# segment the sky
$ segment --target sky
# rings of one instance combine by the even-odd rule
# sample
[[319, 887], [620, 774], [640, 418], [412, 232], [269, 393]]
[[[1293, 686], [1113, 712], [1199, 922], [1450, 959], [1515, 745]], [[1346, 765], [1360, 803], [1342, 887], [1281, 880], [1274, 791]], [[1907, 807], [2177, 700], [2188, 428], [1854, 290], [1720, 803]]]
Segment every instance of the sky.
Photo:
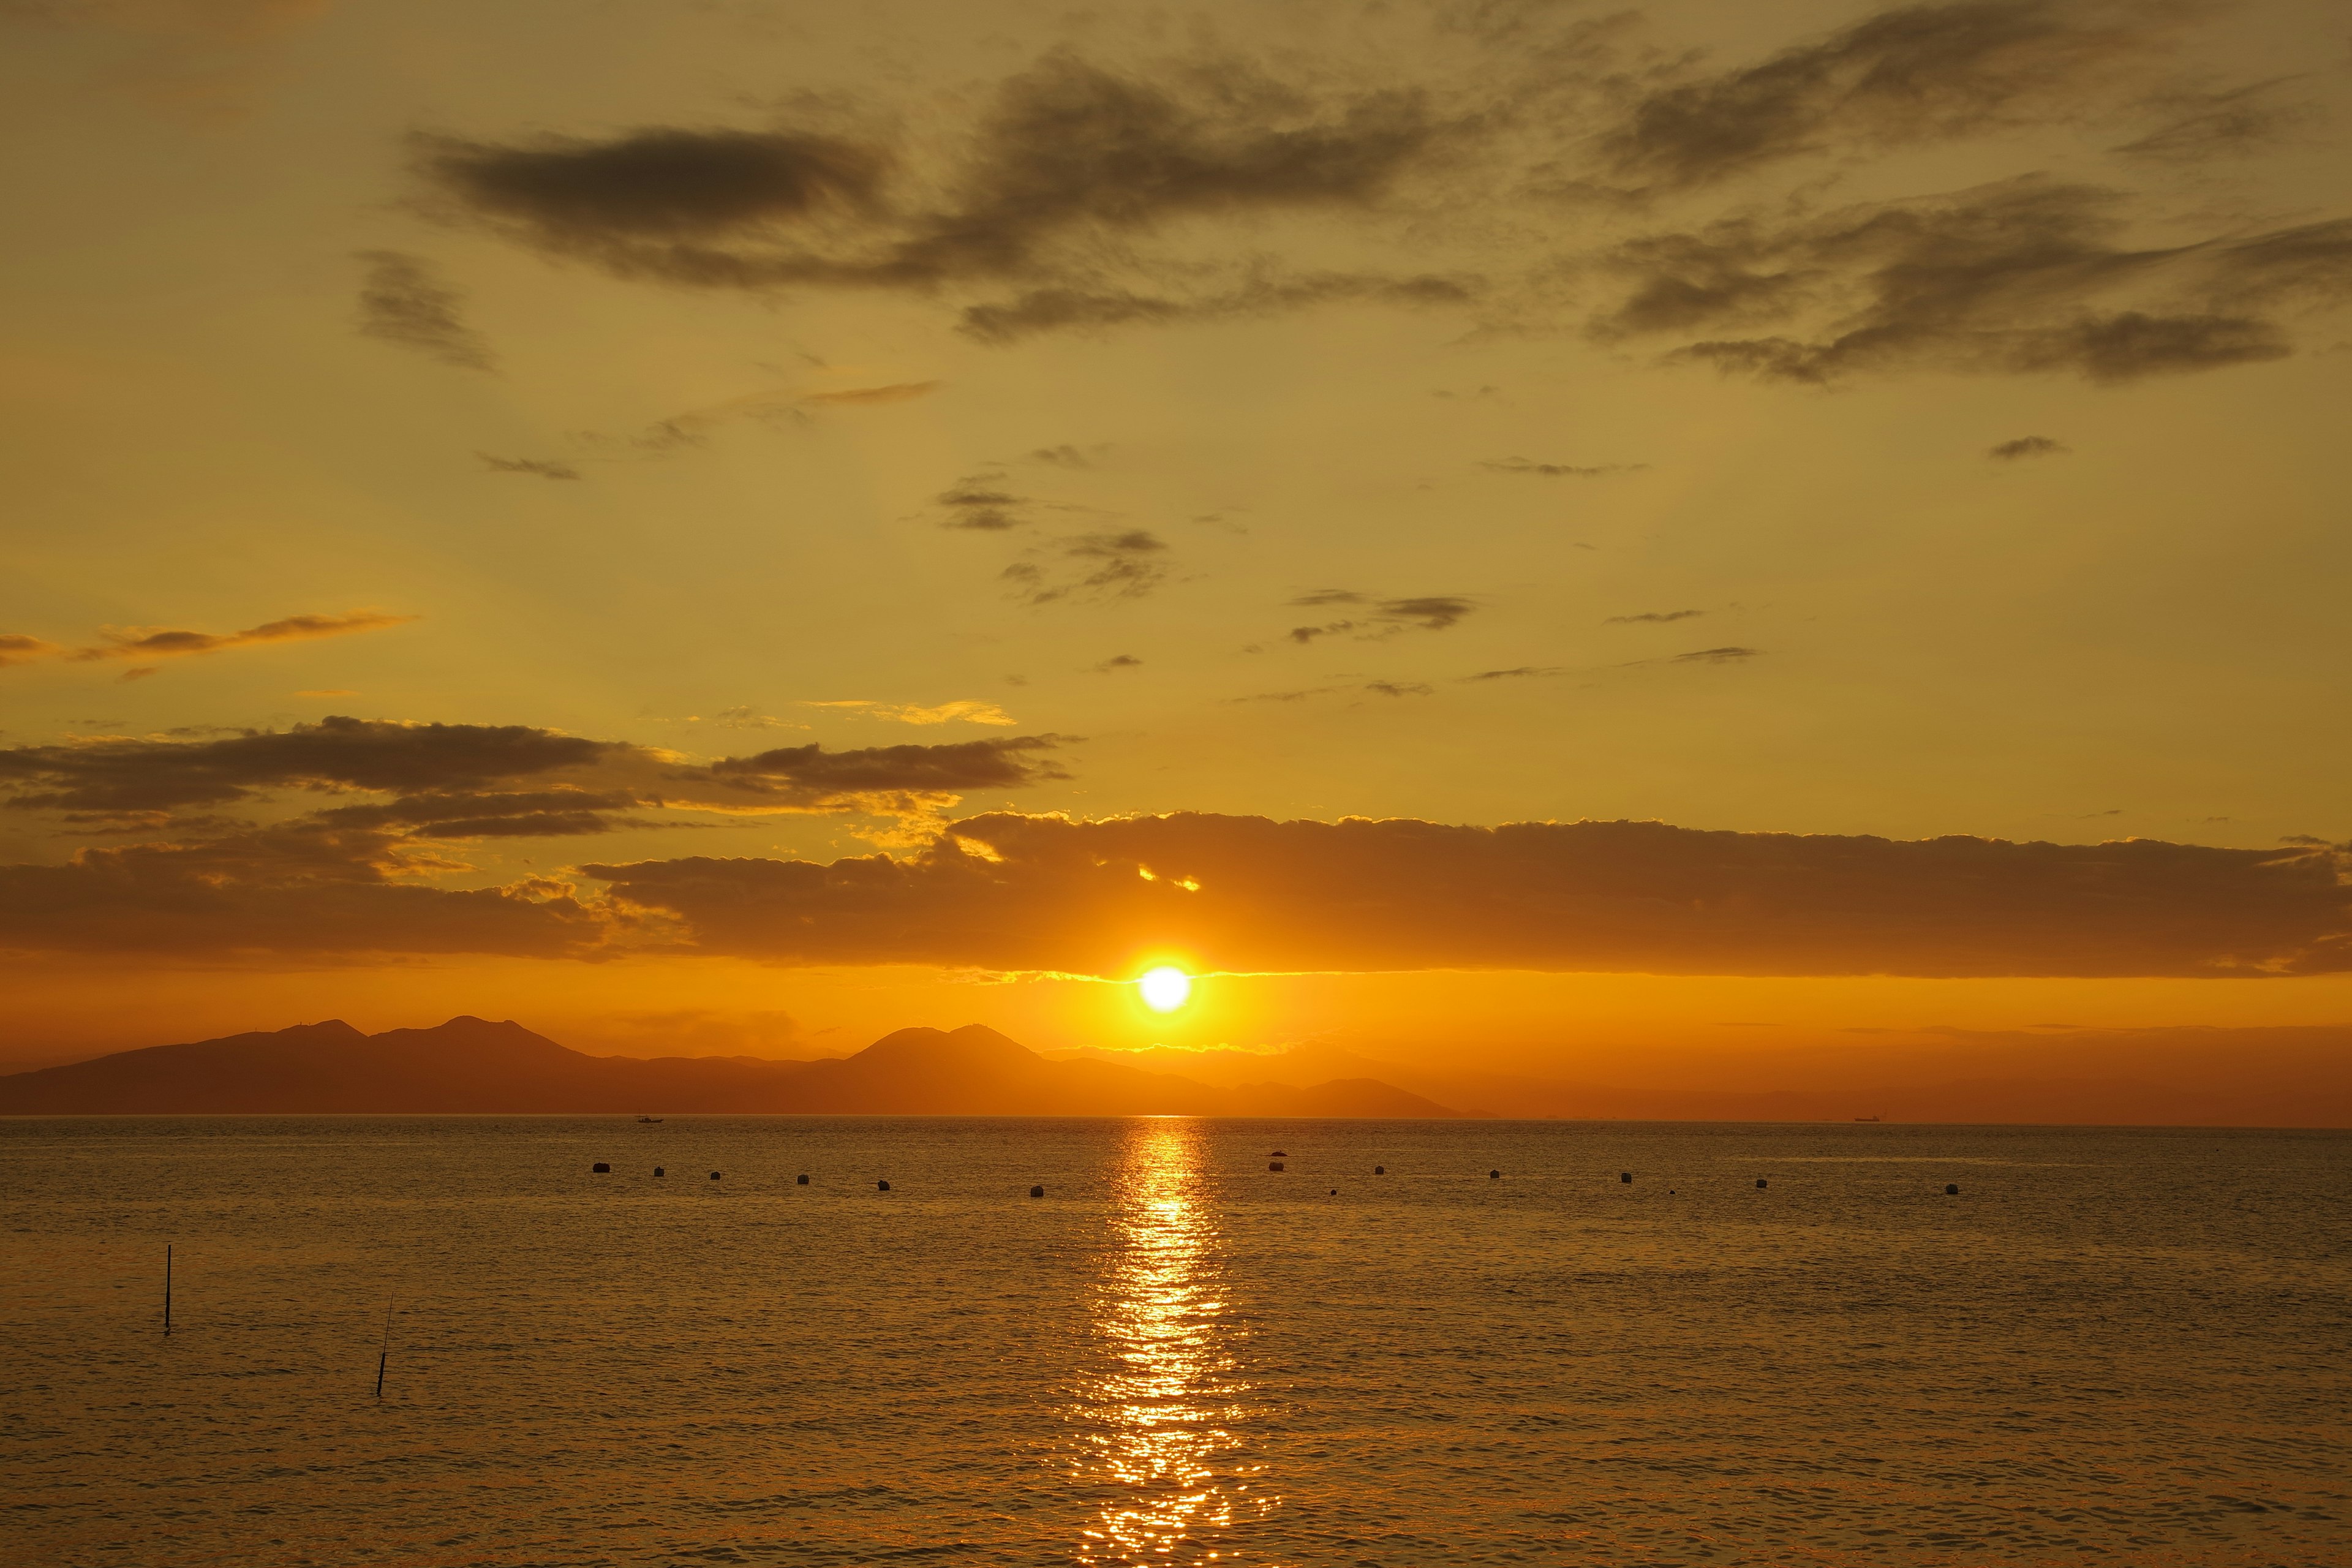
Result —
[[[1522, 4], [1129, 5], [20, 0], [0, 5], [0, 168], [16, 237], [0, 254], [0, 1066], [341, 1016], [368, 1029], [509, 1016], [594, 1051], [837, 1055], [901, 1025], [987, 1023], [1042, 1048], [1329, 1048], [1570, 1078], [1781, 1085], [1895, 1068], [1902, 1048], [1998, 1034], [2063, 1074], [2130, 1069], [2115, 1030], [2234, 1030], [2179, 1073], [2242, 1074], [2252, 1031], [2352, 1025], [2347, 809], [2352, 352], [2352, 25], [2329, 3]], [[1154, 1014], [1131, 983], [1157, 963], [1200, 976], [1186, 1007]]]

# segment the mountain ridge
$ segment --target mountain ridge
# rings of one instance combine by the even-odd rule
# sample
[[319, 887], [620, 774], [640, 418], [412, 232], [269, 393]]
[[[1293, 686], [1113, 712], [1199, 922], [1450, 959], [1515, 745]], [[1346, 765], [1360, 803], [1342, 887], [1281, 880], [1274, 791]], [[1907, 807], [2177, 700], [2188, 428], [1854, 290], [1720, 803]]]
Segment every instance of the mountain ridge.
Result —
[[1207, 1086], [1176, 1075], [1093, 1060], [1051, 1061], [986, 1026], [900, 1028], [850, 1057], [807, 1061], [696, 1057], [594, 1057], [566, 1047], [516, 1023], [460, 1015], [436, 1026], [364, 1034], [341, 1019], [126, 1051], [0, 1078], [0, 1115], [242, 1114], [676, 1114], [1182, 1115], [1450, 1118], [1463, 1113], [1373, 1079], [1339, 1079], [1310, 1086], [1271, 1084]]

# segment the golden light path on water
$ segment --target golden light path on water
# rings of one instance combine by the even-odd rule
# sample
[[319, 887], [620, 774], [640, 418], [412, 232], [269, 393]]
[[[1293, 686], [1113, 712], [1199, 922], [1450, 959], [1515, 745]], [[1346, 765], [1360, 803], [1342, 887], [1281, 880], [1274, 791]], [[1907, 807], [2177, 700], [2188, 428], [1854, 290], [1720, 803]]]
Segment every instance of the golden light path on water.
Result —
[[1080, 1435], [1076, 1480], [1103, 1493], [1097, 1516], [1073, 1554], [1080, 1563], [1110, 1564], [1241, 1560], [1236, 1529], [1272, 1514], [1281, 1504], [1237, 1430], [1252, 1391], [1237, 1352], [1244, 1336], [1225, 1300], [1215, 1219], [1207, 1207], [1198, 1124], [1181, 1119], [1154, 1119], [1132, 1123], [1110, 1218], [1113, 1240], [1097, 1279], [1092, 1322], [1101, 1371], [1076, 1399], [1071, 1415]]

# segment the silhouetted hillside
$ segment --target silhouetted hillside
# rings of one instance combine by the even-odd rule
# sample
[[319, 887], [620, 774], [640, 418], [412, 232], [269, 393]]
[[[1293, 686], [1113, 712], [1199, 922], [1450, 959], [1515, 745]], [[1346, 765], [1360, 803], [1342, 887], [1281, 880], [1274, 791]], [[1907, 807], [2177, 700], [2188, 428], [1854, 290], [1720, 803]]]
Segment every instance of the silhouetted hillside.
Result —
[[513, 1023], [459, 1016], [436, 1027], [365, 1035], [340, 1020], [126, 1052], [0, 1079], [0, 1114], [404, 1113], [800, 1113], [1066, 1115], [1181, 1114], [1305, 1117], [1449, 1117], [1455, 1111], [1375, 1079], [1213, 1088], [1179, 1077], [1092, 1060], [1049, 1061], [986, 1026], [900, 1029], [846, 1059], [781, 1062], [746, 1058], [598, 1058], [573, 1051]]

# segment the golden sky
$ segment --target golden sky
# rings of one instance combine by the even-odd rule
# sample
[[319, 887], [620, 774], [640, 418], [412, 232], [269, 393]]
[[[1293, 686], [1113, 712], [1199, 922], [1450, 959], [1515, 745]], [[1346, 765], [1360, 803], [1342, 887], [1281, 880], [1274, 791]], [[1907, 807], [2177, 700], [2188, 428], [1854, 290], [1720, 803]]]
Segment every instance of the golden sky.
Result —
[[[2352, 1024], [2352, 904], [2345, 890], [2352, 314], [2352, 32], [2334, 4], [1306, 4], [1085, 8], [1013, 4], [340, 5], [325, 0], [19, 0], [0, 6], [0, 169], [13, 221], [0, 265], [5, 567], [0, 574], [0, 1059], [28, 1061], [338, 1015], [376, 1028], [481, 1012], [601, 1050], [835, 1051], [901, 1024], [990, 1022], [1036, 1046], [1328, 1045], [1590, 1078], [1738, 1059], [1759, 1083], [1834, 1044], [1959, 1030]], [[1122, 983], [1160, 959], [1209, 975], [1180, 1015], [1146, 1015]]]

